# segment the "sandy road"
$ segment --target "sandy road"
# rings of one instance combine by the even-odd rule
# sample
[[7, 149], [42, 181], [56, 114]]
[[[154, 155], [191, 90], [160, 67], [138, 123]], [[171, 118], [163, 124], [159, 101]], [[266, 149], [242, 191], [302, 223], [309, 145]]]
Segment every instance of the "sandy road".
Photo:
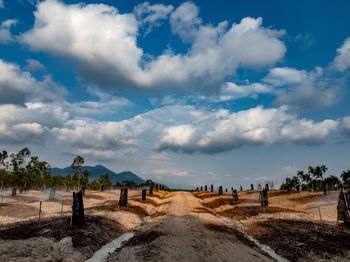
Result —
[[204, 212], [199, 200], [190, 193], [186, 192], [176, 192], [167, 200], [172, 202], [163, 209], [167, 213], [164, 217], [156, 219], [145, 224], [144, 226], [128, 244], [110, 256], [108, 261], [273, 261], [249, 245], [239, 238], [234, 234], [226, 229], [224, 223], [214, 215]]

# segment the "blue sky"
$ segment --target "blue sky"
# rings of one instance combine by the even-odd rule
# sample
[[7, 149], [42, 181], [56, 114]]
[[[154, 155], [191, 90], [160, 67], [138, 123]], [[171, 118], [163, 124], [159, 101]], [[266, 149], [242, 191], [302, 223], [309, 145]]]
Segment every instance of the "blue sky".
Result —
[[172, 186], [191, 187], [202, 184], [222, 184], [228, 187], [261, 183], [272, 179], [278, 185], [285, 177], [295, 175], [297, 170], [306, 170], [307, 166], [325, 164], [329, 167], [328, 174], [340, 175], [341, 171], [349, 169], [348, 161], [350, 128], [349, 87], [350, 45], [349, 1], [195, 1], [191, 2], [175, 1], [67, 1], [1, 0], [0, 6], [0, 145], [9, 151], [16, 151], [26, 146], [53, 166], [63, 167], [69, 165], [77, 154], [81, 154], [89, 165], [102, 164], [116, 171], [130, 170], [140, 175]]

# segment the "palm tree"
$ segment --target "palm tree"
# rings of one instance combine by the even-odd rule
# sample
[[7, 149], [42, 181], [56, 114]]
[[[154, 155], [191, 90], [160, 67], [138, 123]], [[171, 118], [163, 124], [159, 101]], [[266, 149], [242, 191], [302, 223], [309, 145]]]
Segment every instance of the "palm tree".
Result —
[[314, 177], [319, 183], [319, 186], [322, 180], [323, 182], [323, 174], [329, 169], [324, 165], [320, 165], [322, 166], [318, 166], [314, 167], [310, 166], [308, 168], [308, 173]]

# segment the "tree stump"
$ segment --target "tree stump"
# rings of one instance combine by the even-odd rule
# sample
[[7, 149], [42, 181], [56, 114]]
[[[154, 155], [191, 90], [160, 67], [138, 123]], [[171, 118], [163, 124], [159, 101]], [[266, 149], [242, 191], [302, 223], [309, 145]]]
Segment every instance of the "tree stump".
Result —
[[153, 195], [153, 186], [150, 186], [149, 193], [151, 195]]
[[261, 208], [262, 206], [264, 208], [268, 206], [268, 193], [266, 192], [269, 192], [265, 189], [264, 188], [261, 192], [260, 190], [260, 196]]
[[213, 192], [214, 190], [214, 186], [212, 184], [211, 187], [210, 191]]
[[142, 189], [142, 200], [145, 201], [146, 201], [146, 196], [147, 190], [146, 189]]
[[128, 193], [128, 189], [126, 188], [122, 188], [120, 192], [120, 196], [119, 203], [120, 206], [125, 206], [127, 205]]
[[269, 184], [265, 184], [265, 188], [268, 192], [269, 190]]
[[72, 209], [71, 226], [78, 225], [76, 226], [84, 225], [85, 223], [84, 207], [83, 202], [83, 196], [81, 191], [77, 192], [73, 192], [73, 202]]
[[12, 190], [12, 197], [16, 197], [17, 187], [13, 187]]
[[201, 186], [200, 189], [200, 191], [203, 191], [203, 186]]
[[223, 194], [223, 191], [222, 186], [219, 186], [219, 191], [218, 189], [219, 193], [218, 191], [219, 195], [221, 195]]
[[53, 201], [55, 198], [56, 189], [55, 188], [51, 188], [49, 194], [49, 201]]
[[228, 190], [229, 189], [225, 188], [225, 192], [228, 192]]
[[86, 186], [82, 186], [81, 190], [83, 195], [84, 197], [85, 195]]
[[254, 190], [254, 186], [255, 185], [251, 184], [251, 190]]
[[105, 191], [104, 190], [104, 185], [101, 185], [101, 192]]
[[243, 189], [241, 185], [240, 187], [240, 191], [243, 191]]
[[207, 185], [205, 185], [204, 188], [205, 191], [207, 191]]
[[236, 189], [232, 191], [234, 192], [232, 193], [234, 202], [238, 201], [238, 193]]

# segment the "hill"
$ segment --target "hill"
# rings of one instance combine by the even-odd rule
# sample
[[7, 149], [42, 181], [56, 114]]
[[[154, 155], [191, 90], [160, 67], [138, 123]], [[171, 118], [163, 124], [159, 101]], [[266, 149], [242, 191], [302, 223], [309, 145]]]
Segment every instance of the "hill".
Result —
[[[135, 183], [140, 184], [146, 181], [144, 181], [144, 180], [135, 174], [130, 171], [125, 171], [120, 173], [116, 173], [109, 169], [101, 165], [97, 165], [95, 166], [84, 166], [83, 165], [82, 170], [86, 170], [90, 172], [90, 176], [89, 179], [90, 181], [94, 180], [98, 180], [100, 176], [105, 174], [108, 173], [111, 177], [111, 179], [114, 184], [117, 182], [122, 182], [126, 180], [133, 180]], [[52, 175], [59, 175], [64, 176], [68, 174], [73, 175], [73, 170], [70, 166], [65, 168], [52, 168]]]

